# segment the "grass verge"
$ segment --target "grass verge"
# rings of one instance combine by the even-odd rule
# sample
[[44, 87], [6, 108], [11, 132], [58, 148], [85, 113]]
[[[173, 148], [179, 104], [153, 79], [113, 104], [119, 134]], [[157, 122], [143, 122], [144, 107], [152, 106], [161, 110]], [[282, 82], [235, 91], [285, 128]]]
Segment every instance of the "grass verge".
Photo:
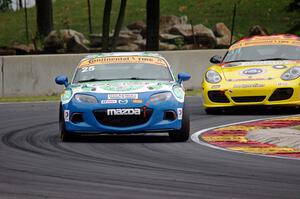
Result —
[[294, 127], [292, 128], [300, 131], [300, 126], [296, 126]]
[[201, 92], [202, 93], [200, 89], [188, 89], [184, 92], [186, 92], [186, 96], [201, 96]]
[[60, 97], [58, 95], [56, 96], [32, 96], [16, 97], [6, 97], [0, 98], [0, 103], [11, 102], [30, 102], [47, 101], [58, 101]]

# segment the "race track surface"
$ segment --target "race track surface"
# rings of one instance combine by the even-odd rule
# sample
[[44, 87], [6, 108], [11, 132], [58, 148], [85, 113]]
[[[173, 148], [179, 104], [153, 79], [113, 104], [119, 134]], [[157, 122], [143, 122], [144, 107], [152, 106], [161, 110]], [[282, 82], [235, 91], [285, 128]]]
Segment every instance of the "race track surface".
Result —
[[[223, 151], [210, 148], [195, 143], [190, 140], [186, 143], [170, 143], [168, 137], [163, 135], [132, 136], [112, 137], [113, 136], [86, 138], [81, 142], [63, 143], [59, 140], [58, 130], [58, 103], [48, 103], [0, 104], [0, 161], [0, 198], [73, 198], [138, 198], [273, 198], [300, 198], [300, 161], [262, 157]], [[191, 115], [191, 133], [206, 128], [229, 123], [274, 116], [267, 111], [249, 114], [237, 114], [213, 116], [206, 115], [201, 105], [201, 98], [188, 98]]]

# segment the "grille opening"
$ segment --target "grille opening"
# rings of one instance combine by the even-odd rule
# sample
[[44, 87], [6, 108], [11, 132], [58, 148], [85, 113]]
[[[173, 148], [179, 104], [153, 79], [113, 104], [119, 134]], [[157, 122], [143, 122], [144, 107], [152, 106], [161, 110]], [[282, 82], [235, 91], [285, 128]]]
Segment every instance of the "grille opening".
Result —
[[241, 103], [246, 102], [261, 102], [267, 97], [265, 96], [243, 96], [239, 97], [231, 97], [233, 101]]
[[165, 111], [164, 114], [164, 120], [167, 120], [172, 121], [176, 119], [176, 113], [173, 111]]
[[71, 117], [71, 121], [74, 123], [79, 123], [84, 121], [83, 118], [83, 117], [82, 113], [73, 113]]
[[228, 103], [230, 102], [229, 99], [228, 99], [223, 91], [208, 91], [208, 95], [209, 99], [213, 102], [222, 103]]
[[107, 115], [107, 109], [102, 109], [94, 110], [93, 113], [96, 119], [100, 124], [108, 126], [117, 127], [128, 127], [132, 126], [141, 125], [147, 123], [151, 117], [153, 112], [153, 110], [149, 108], [144, 107], [142, 108], [141, 109], [141, 114], [139, 115]]
[[269, 99], [269, 101], [273, 101], [286, 100], [290, 98], [291, 97], [292, 97], [294, 91], [293, 88], [277, 88], [272, 94]]

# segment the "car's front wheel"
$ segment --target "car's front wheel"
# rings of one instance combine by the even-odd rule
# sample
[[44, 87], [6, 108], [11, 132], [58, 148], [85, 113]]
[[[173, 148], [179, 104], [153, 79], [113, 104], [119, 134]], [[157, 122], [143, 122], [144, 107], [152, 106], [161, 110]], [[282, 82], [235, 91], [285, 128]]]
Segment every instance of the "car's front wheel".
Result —
[[190, 126], [190, 122], [189, 113], [187, 108], [185, 104], [183, 110], [182, 122], [181, 129], [177, 130], [170, 131], [169, 134], [170, 140], [174, 142], [184, 142], [188, 140], [189, 138]]
[[60, 106], [59, 115], [59, 127], [60, 137], [63, 142], [69, 142], [74, 140], [75, 136], [66, 130], [65, 126], [64, 115], [63, 111], [62, 106]]

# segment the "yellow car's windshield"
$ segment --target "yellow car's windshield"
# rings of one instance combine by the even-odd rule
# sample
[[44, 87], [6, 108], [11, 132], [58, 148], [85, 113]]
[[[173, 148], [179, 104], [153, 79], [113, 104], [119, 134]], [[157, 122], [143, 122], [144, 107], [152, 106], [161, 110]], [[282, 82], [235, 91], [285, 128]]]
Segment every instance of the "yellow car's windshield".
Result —
[[276, 60], [300, 60], [300, 48], [299, 46], [287, 45], [261, 45], [257, 46], [251, 46], [238, 48], [228, 51], [223, 61], [224, 62], [229, 62], [248, 61], [255, 61]]

